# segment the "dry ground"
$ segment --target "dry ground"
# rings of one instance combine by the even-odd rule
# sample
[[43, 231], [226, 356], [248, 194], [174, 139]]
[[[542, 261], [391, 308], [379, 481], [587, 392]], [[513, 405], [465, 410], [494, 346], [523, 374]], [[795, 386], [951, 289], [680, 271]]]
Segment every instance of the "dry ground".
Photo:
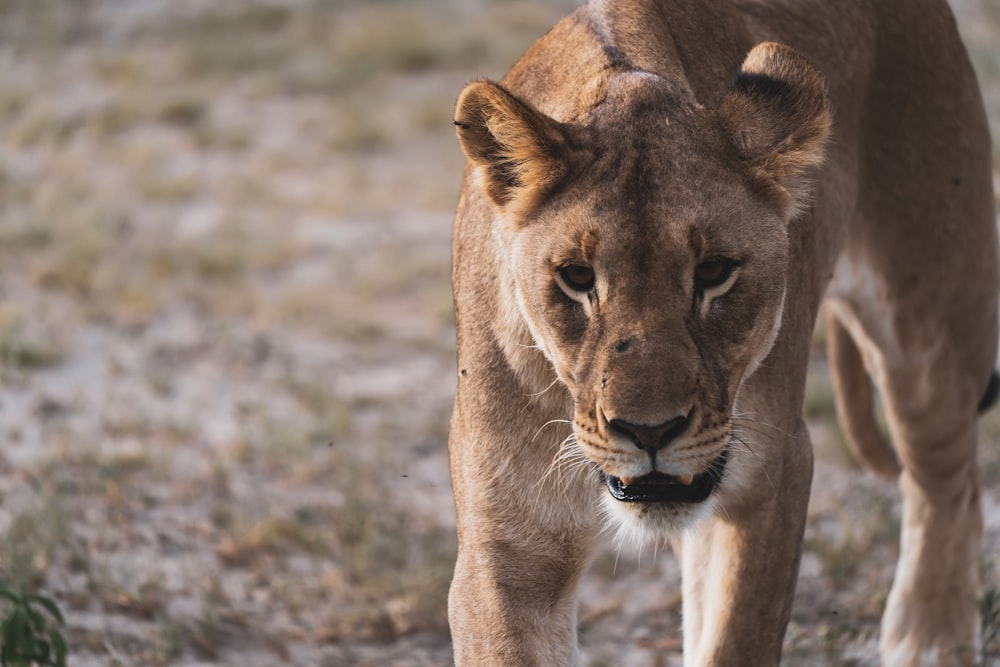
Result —
[[[499, 76], [525, 47], [574, 4], [569, 0], [398, 0], [0, 0], [0, 584], [47, 592], [64, 607], [73, 665], [441, 665], [451, 660], [444, 606], [455, 546], [445, 443], [454, 369], [449, 274], [450, 219], [463, 163], [450, 126], [452, 100], [472, 76]], [[820, 353], [807, 404], [818, 452], [817, 479], [797, 600], [786, 645], [787, 665], [872, 665], [878, 618], [890, 581], [899, 521], [894, 489], [854, 470], [834, 428]], [[580, 634], [589, 665], [679, 665], [677, 567], [670, 554], [607, 548], [584, 585]], [[1000, 122], [1000, 3], [964, 0], [959, 13], [996, 122]], [[1000, 588], [1000, 417], [984, 420], [983, 453], [987, 525], [982, 569], [989, 588]]]

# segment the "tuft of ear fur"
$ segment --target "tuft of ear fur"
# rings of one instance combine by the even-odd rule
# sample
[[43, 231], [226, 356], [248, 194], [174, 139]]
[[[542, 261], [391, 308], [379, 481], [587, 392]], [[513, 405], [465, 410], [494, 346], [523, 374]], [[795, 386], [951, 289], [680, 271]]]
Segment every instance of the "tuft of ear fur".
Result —
[[519, 217], [530, 213], [540, 201], [567, 173], [567, 141], [559, 123], [541, 113], [494, 82], [486, 80], [470, 83], [462, 92], [457, 103], [455, 124], [458, 138], [467, 157], [480, 170], [484, 188], [490, 199], [505, 212]]
[[809, 169], [823, 162], [826, 141], [830, 133], [832, 118], [824, 79], [791, 47], [771, 42], [765, 42], [755, 46], [748, 54], [732, 87], [720, 104], [720, 112], [726, 132], [742, 158], [749, 164], [759, 184], [777, 198], [782, 207], [789, 211], [802, 204], [807, 189], [804, 177]]

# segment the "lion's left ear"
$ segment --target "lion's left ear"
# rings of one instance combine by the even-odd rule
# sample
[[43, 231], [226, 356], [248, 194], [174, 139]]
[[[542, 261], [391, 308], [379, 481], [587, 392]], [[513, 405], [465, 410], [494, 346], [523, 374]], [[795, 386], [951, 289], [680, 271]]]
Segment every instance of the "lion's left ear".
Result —
[[505, 212], [521, 217], [535, 208], [541, 199], [567, 172], [567, 142], [559, 123], [541, 113], [494, 82], [483, 80], [471, 83], [462, 91], [457, 104], [455, 122], [458, 138], [468, 159], [480, 168], [486, 192], [492, 201]]
[[726, 132], [742, 158], [749, 164], [758, 182], [772, 192], [786, 211], [791, 211], [806, 198], [807, 184], [805, 177], [809, 169], [821, 163], [825, 154], [825, 144], [830, 132], [832, 120], [825, 82], [803, 57], [789, 47], [771, 42], [765, 42], [757, 45], [749, 52], [731, 89], [720, 104], [720, 112]]

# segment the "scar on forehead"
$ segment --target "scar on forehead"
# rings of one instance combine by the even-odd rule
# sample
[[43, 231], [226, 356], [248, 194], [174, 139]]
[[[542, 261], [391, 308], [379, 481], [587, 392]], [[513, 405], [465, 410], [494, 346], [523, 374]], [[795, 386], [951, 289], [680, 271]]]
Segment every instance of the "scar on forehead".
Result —
[[580, 240], [580, 246], [581, 252], [584, 258], [589, 261], [592, 260], [595, 255], [599, 239], [598, 235], [592, 230], [587, 230], [582, 236]]

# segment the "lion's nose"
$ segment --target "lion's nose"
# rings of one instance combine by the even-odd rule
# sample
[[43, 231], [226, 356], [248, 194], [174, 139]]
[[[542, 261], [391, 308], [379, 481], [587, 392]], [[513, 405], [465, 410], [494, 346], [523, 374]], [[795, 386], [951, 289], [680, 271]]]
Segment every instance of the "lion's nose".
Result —
[[689, 421], [689, 416], [679, 416], [655, 426], [638, 425], [620, 420], [613, 419], [608, 422], [611, 429], [626, 437], [630, 438], [637, 447], [649, 453], [655, 452], [666, 446], [683, 432], [687, 428]]

